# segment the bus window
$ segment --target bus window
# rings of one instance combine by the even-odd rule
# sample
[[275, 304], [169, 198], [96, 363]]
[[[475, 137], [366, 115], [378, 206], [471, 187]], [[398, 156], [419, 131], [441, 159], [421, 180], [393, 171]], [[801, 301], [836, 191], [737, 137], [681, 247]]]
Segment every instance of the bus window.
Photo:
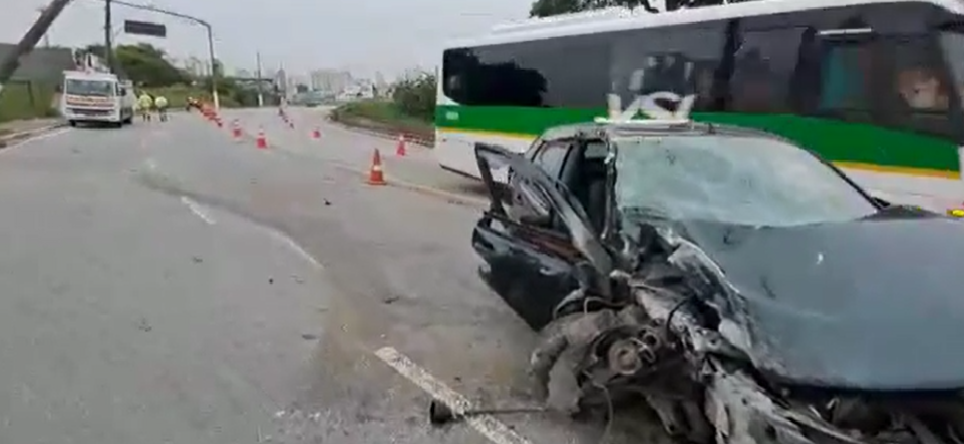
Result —
[[944, 59], [949, 68], [954, 86], [948, 90], [953, 100], [957, 100], [964, 109], [964, 34], [956, 30], [954, 31], [945, 31], [941, 33], [941, 42], [944, 53]]
[[859, 44], [839, 44], [827, 46], [822, 66], [822, 84], [819, 109], [823, 111], [838, 110], [867, 110], [870, 106], [867, 97], [868, 88], [866, 80], [871, 74], [870, 67], [866, 66], [869, 48], [863, 47]]
[[927, 34], [906, 36], [886, 36], [880, 40], [879, 53], [884, 60], [883, 67], [892, 66], [892, 70], [888, 73], [884, 70], [878, 71], [878, 75], [888, 75], [890, 91], [885, 92], [892, 100], [884, 102], [890, 106], [884, 112], [888, 125], [937, 135], [952, 136], [955, 132], [950, 120], [950, 95], [952, 91], [943, 74], [941, 58], [934, 38]]
[[898, 90], [905, 104], [917, 111], [946, 111], [949, 106], [949, 98], [945, 87], [938, 78], [936, 73], [927, 67], [918, 65], [909, 67], [899, 72], [897, 78]]
[[617, 34], [613, 39], [610, 72], [611, 93], [620, 95], [625, 103], [637, 96], [660, 91], [668, 91], [683, 95], [698, 94], [695, 110], [705, 109], [700, 105], [712, 103], [712, 98], [701, 96], [711, 94], [713, 77], [706, 78], [703, 72], [714, 72], [721, 61], [725, 39], [724, 25], [711, 23], [692, 26], [635, 30]]
[[731, 85], [732, 103], [735, 111], [752, 112], [778, 112], [790, 110], [789, 88], [797, 60], [798, 50], [804, 28], [779, 28], [775, 29], [745, 32], [742, 37], [742, 41], [735, 54], [735, 64]]

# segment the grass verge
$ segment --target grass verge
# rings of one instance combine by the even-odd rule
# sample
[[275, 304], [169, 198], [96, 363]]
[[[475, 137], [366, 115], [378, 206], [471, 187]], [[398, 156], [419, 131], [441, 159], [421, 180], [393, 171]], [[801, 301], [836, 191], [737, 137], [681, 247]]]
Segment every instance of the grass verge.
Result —
[[391, 102], [370, 100], [349, 103], [339, 106], [331, 112], [331, 120], [347, 125], [393, 135], [401, 134], [429, 141], [434, 141], [434, 127], [431, 122], [410, 116], [402, 112]]
[[57, 117], [57, 112], [52, 106], [55, 88], [46, 86], [33, 82], [11, 81], [4, 85], [3, 90], [0, 94], [0, 123], [16, 120], [27, 119]]

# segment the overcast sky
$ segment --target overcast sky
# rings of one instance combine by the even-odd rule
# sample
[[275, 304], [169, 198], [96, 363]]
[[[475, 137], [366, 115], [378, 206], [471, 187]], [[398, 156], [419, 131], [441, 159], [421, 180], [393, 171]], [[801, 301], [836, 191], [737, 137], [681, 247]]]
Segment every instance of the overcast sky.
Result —
[[[351, 69], [357, 75], [371, 76], [377, 70], [390, 78], [416, 65], [430, 70], [437, 64], [442, 43], [449, 38], [480, 32], [496, 23], [525, 18], [531, 0], [181, 0], [127, 0], [173, 10], [208, 20], [214, 27], [216, 52], [230, 70], [238, 67], [251, 70], [255, 68], [256, 52], [260, 50], [265, 68], [274, 71], [282, 62], [288, 72], [297, 73], [319, 68]], [[48, 33], [52, 45], [78, 46], [103, 41], [103, 3], [99, 0], [73, 0]], [[196, 56], [207, 59], [206, 39], [203, 29], [180, 20], [114, 5], [115, 27], [120, 27], [124, 18], [160, 22], [168, 26], [168, 39], [139, 39], [162, 47], [175, 57]], [[0, 0], [0, 41], [16, 43], [38, 15], [37, 9], [50, 0]], [[138, 41], [135, 37], [119, 34], [116, 41], [123, 44]]]

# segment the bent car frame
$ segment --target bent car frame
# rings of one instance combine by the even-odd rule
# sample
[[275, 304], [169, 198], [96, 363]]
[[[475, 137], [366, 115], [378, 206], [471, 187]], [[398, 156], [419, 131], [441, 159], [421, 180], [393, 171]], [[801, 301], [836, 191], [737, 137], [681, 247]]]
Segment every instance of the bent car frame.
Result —
[[[946, 216], [875, 199], [829, 163], [789, 141], [764, 133], [726, 125], [654, 121], [598, 122], [551, 128], [522, 155], [490, 144], [475, 144], [476, 160], [493, 200], [474, 228], [471, 244], [483, 260], [479, 276], [543, 338], [533, 354], [530, 371], [539, 396], [547, 396], [550, 369], [563, 365], [574, 381], [575, 403], [567, 408], [571, 413], [599, 408], [626, 399], [642, 399], [653, 409], [670, 436], [698, 443], [855, 443], [964, 444], [964, 359], [956, 344], [964, 334], [964, 274], [952, 266], [964, 247], [964, 223]], [[493, 181], [493, 171], [508, 168], [506, 186]]]

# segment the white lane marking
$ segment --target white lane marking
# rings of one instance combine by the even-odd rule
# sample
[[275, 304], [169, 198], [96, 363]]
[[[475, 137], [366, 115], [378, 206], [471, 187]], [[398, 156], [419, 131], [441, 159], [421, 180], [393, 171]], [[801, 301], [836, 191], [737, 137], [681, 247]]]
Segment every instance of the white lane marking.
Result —
[[157, 169], [157, 165], [155, 160], [152, 158], [148, 158], [145, 162], [146, 166], [149, 170], [153, 171]]
[[[447, 405], [458, 413], [468, 410], [473, 407], [470, 401], [447, 386], [392, 347], [385, 347], [374, 352], [378, 357], [404, 377], [430, 395]], [[480, 415], [465, 418], [465, 422], [492, 442], [496, 444], [531, 444], [528, 440], [491, 415]]]
[[196, 215], [209, 225], [215, 225], [216, 221], [203, 210], [201, 205], [186, 196], [182, 196], [181, 201]]
[[74, 128], [63, 128], [61, 129], [42, 134], [34, 136], [30, 136], [22, 140], [11, 145], [9, 145], [3, 150], [8, 150], [22, 146], [32, 142], [38, 141], [57, 136], [65, 134], [72, 131]]
[[278, 231], [272, 229], [268, 229], [273, 237], [285, 244], [291, 249], [305, 260], [310, 263], [315, 267], [320, 269], [324, 267], [309, 253], [288, 236]]

